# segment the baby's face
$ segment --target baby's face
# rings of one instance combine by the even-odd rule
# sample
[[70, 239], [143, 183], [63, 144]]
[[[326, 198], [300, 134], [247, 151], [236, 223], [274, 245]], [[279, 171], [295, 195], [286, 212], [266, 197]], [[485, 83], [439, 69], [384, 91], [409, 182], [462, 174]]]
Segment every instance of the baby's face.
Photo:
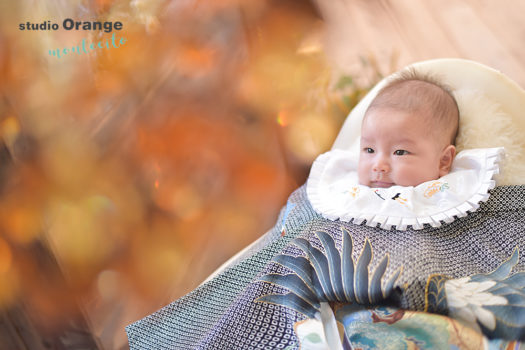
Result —
[[363, 123], [361, 132], [360, 153], [358, 168], [359, 183], [371, 187], [389, 187], [394, 185], [407, 186], [416, 186], [426, 181], [434, 180], [448, 173], [442, 171], [441, 161], [443, 150], [443, 145], [438, 143], [430, 128], [429, 123], [425, 123], [425, 118], [412, 113], [393, 109], [379, 109], [370, 110]]

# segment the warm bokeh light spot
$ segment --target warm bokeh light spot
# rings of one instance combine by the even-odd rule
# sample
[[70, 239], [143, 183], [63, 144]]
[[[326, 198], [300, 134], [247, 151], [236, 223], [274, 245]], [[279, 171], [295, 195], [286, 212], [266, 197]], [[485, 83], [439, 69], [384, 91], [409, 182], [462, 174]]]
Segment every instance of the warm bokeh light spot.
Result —
[[179, 52], [176, 60], [177, 68], [187, 74], [198, 75], [207, 73], [212, 69], [216, 61], [217, 52], [214, 48], [201, 45], [197, 45], [192, 43], [188, 43], [179, 47]]
[[308, 114], [298, 119], [297, 122], [288, 127], [286, 135], [286, 142], [291, 152], [305, 163], [311, 163], [320, 153], [327, 152], [336, 135], [337, 131], [333, 121], [327, 116], [312, 114]]
[[118, 295], [119, 291], [121, 287], [121, 279], [118, 272], [111, 270], [104, 270], [98, 274], [97, 281], [97, 285], [98, 291], [101, 297], [105, 300], [111, 301], [115, 299]]
[[2, 221], [0, 227], [3, 226], [8, 236], [15, 242], [22, 244], [27, 244], [31, 242], [39, 236], [41, 231], [41, 213], [39, 212], [40, 208], [34, 205], [36, 203], [25, 203], [7, 203], [7, 205], [0, 205], [0, 209], [4, 207], [4, 213], [0, 214], [0, 218]]
[[19, 121], [13, 116], [8, 116], [0, 125], [0, 131], [1, 137], [6, 143], [11, 149], [14, 143], [20, 132], [20, 128]]
[[[159, 236], [157, 233], [157, 237], [152, 237], [146, 241], [142, 241], [137, 248], [132, 264], [141, 290], [151, 296], [160, 295], [166, 292], [178, 278], [182, 271], [181, 267], [185, 266], [184, 255], [178, 248], [172, 238]], [[173, 276], [169, 280], [165, 276]]]
[[67, 191], [82, 191], [95, 175], [96, 167], [96, 152], [93, 142], [77, 132], [66, 130], [60, 130], [54, 138], [47, 143], [43, 150], [43, 165], [48, 175], [57, 186]]
[[173, 213], [179, 218], [183, 220], [191, 220], [200, 214], [203, 204], [203, 199], [195, 187], [187, 184], [172, 185], [172, 186], [167, 184], [162, 192], [157, 192], [156, 198], [156, 202], [160, 207]]
[[90, 269], [99, 265], [111, 257], [111, 253], [118, 247], [118, 243], [122, 238], [120, 232], [114, 230], [114, 226], [108, 225], [115, 212], [115, 208], [110, 199], [101, 195], [93, 195], [73, 202], [71, 201], [57, 200], [50, 212], [50, 227], [48, 235], [57, 255], [68, 265], [75, 269]]
[[286, 111], [282, 110], [278, 113], [277, 119], [277, 123], [281, 126], [284, 127], [288, 125], [288, 114]]

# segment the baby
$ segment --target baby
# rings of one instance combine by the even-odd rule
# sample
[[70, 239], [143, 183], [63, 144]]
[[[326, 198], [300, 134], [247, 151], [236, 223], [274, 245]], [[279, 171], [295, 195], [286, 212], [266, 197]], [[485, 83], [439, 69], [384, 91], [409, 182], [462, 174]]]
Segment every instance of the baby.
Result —
[[374, 188], [387, 188], [395, 185], [404, 186], [416, 186], [424, 182], [437, 179], [449, 173], [456, 151], [454, 144], [458, 129], [459, 113], [457, 104], [449, 89], [433, 79], [412, 71], [407, 71], [381, 89], [366, 111], [362, 124], [358, 170], [359, 183]]

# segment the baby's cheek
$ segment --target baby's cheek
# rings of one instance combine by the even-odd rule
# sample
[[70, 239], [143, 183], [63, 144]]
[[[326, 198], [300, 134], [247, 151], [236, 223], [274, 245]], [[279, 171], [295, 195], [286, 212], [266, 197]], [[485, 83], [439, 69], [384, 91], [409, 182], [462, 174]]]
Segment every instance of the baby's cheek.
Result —
[[364, 163], [367, 163], [360, 158], [359, 162], [358, 163], [358, 178], [359, 184], [364, 185], [368, 185], [368, 173], [366, 164]]
[[435, 168], [430, 164], [422, 164], [413, 168], [411, 180], [412, 184], [409, 186], [416, 186], [420, 184], [428, 181], [435, 180], [439, 177], [437, 173]]
[[424, 171], [421, 166], [413, 166], [406, 164], [402, 164], [398, 169], [398, 171], [396, 175], [397, 179], [396, 183], [403, 186], [415, 186], [424, 181], [423, 178], [426, 176], [422, 173], [422, 169]]

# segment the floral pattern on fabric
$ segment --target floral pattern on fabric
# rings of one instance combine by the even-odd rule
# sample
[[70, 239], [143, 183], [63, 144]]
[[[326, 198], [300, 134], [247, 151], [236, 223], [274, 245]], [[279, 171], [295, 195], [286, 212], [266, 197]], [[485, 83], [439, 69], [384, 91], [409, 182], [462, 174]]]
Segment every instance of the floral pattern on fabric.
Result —
[[447, 307], [449, 315], [478, 330], [491, 337], [515, 338], [520, 336], [525, 328], [525, 272], [511, 274], [512, 269], [519, 261], [519, 252], [517, 247], [511, 257], [492, 273], [488, 274], [477, 274], [472, 276], [455, 279], [448, 279], [443, 276], [432, 276], [430, 280], [440, 279], [440, 283], [444, 285]]

